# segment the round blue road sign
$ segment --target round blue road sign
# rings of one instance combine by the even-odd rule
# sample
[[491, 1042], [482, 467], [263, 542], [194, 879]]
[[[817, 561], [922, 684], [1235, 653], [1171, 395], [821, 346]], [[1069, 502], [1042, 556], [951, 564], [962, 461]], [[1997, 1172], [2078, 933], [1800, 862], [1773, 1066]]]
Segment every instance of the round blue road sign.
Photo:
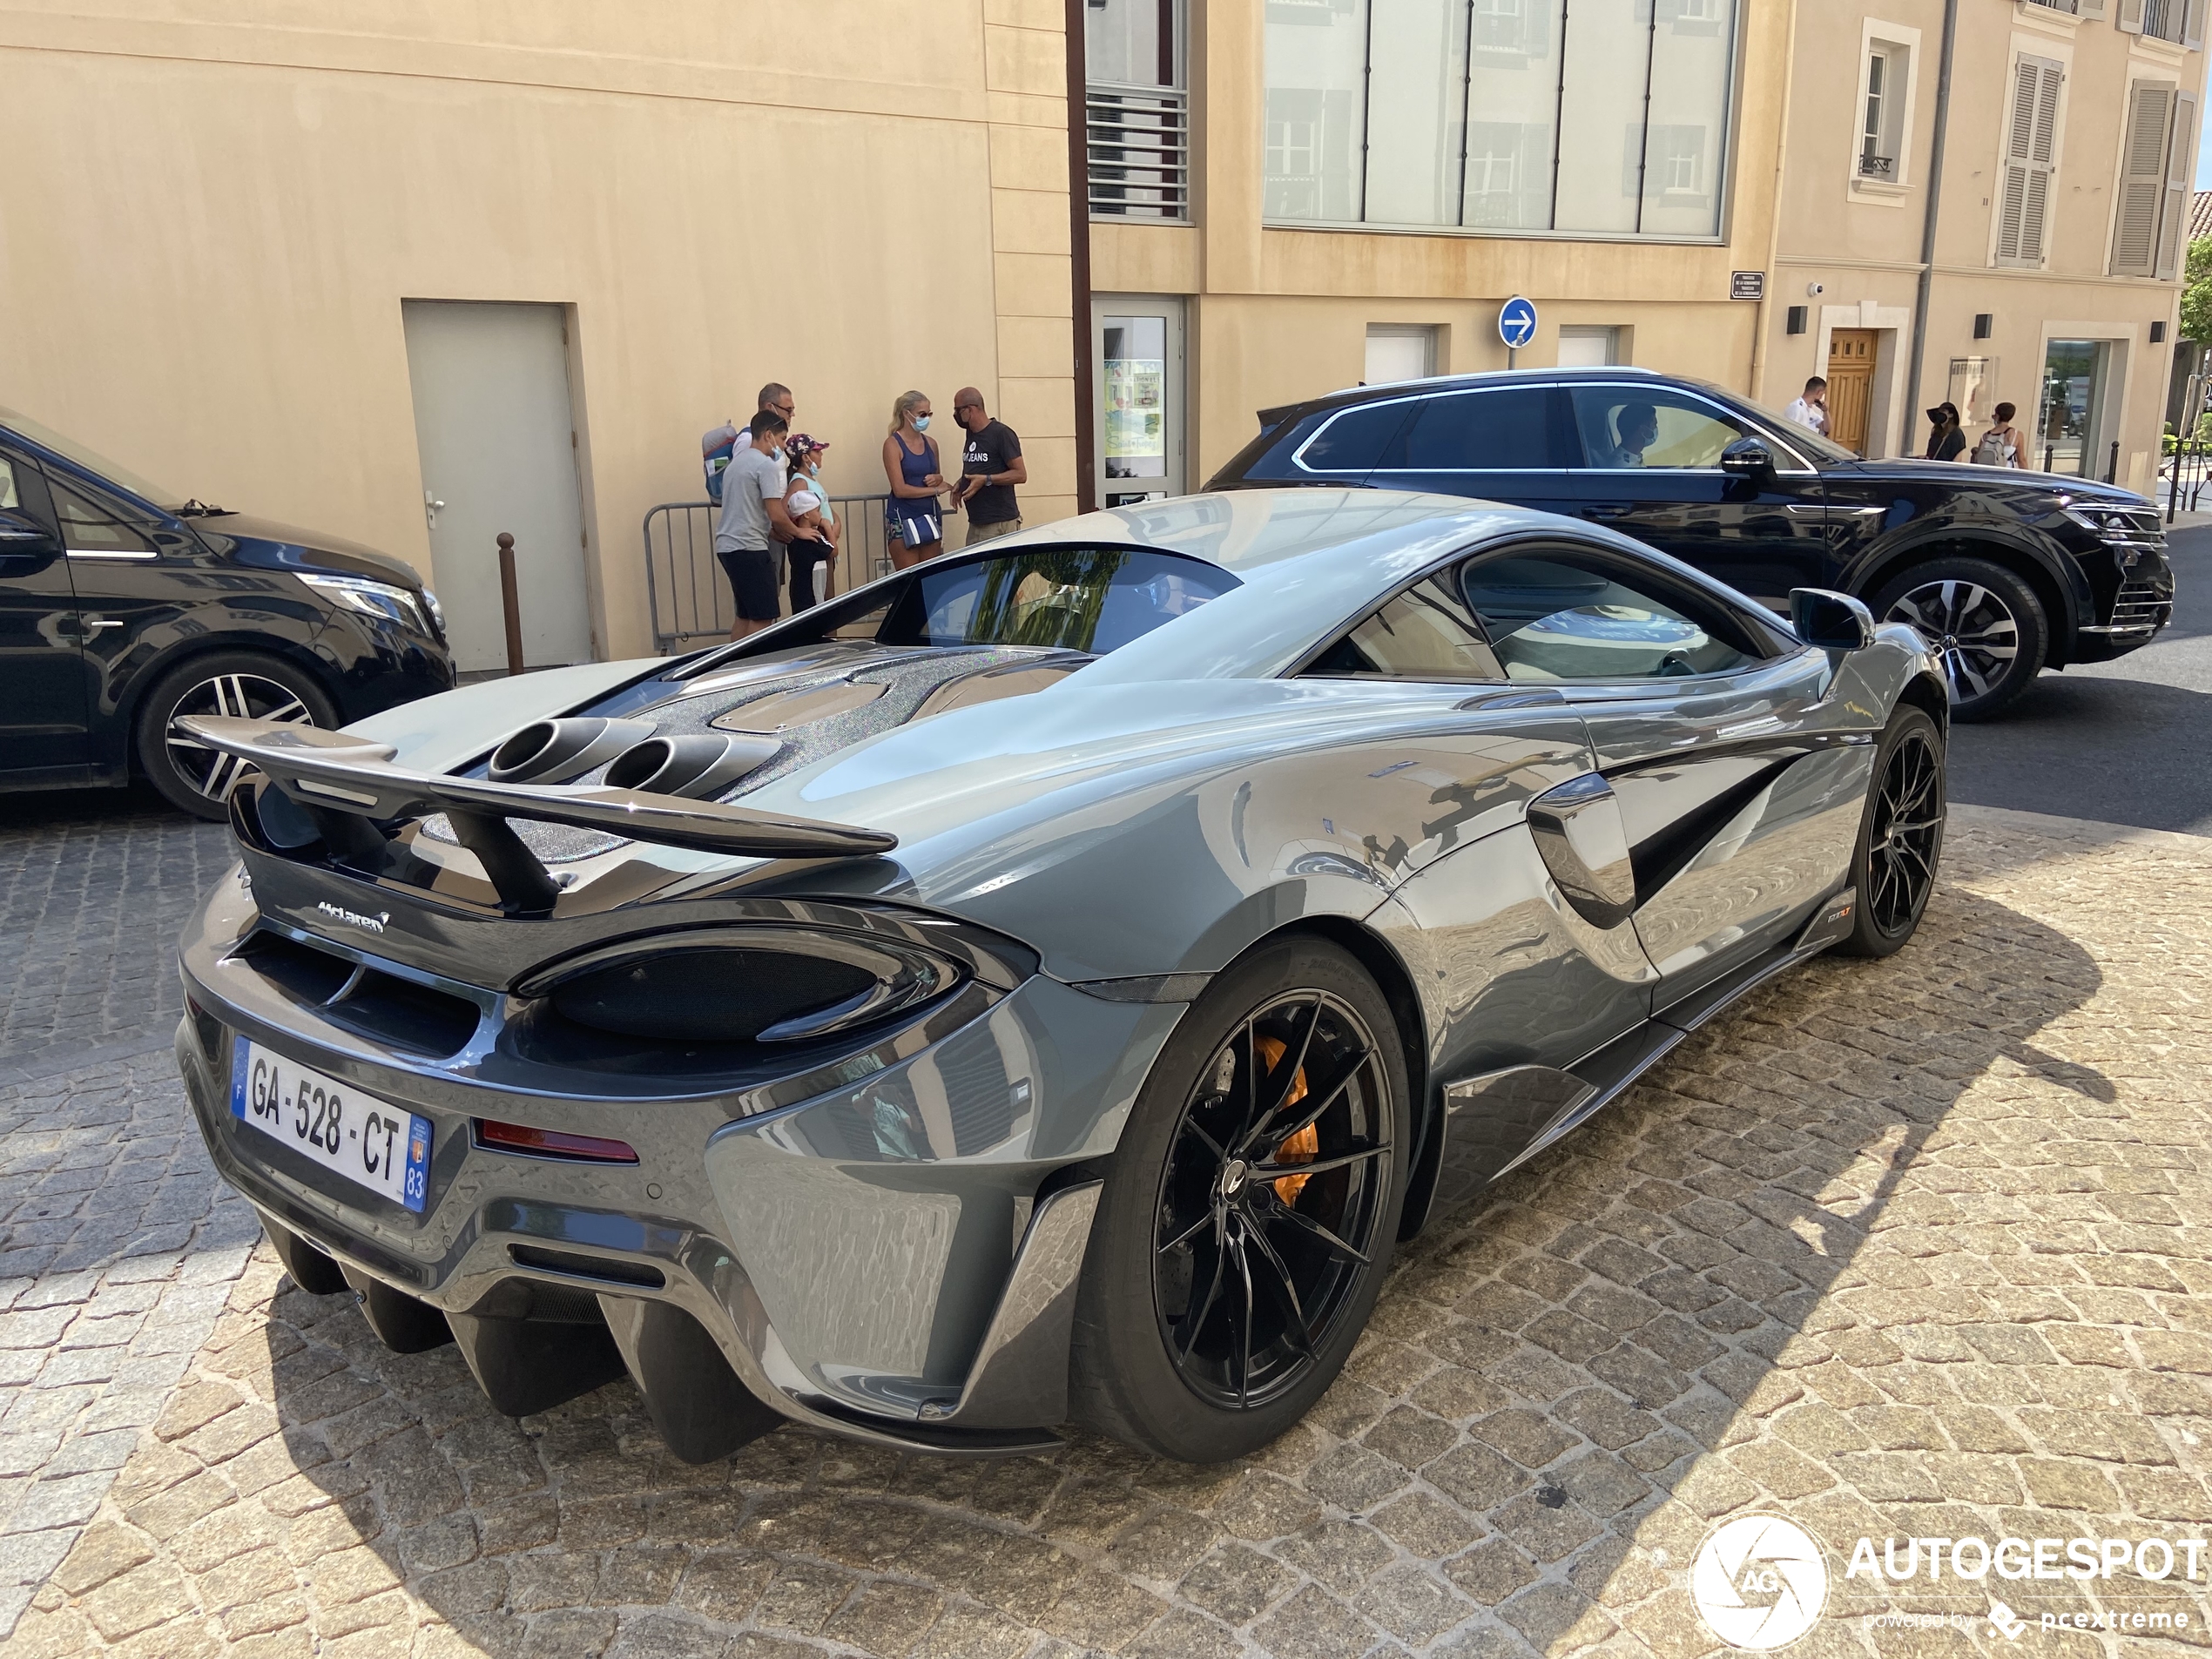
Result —
[[1516, 350], [1527, 347], [1533, 340], [1537, 329], [1538, 312], [1533, 302], [1523, 297], [1514, 296], [1506, 302], [1499, 313], [1498, 328], [1501, 340], [1509, 348]]

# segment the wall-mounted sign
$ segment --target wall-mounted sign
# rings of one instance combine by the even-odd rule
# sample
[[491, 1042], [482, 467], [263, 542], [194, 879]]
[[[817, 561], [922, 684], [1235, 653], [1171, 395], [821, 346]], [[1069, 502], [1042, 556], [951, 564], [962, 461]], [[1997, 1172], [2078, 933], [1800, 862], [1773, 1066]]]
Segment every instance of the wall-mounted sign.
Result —
[[1759, 271], [1738, 271], [1731, 273], [1730, 286], [1730, 299], [1737, 300], [1761, 300], [1764, 299], [1765, 273]]

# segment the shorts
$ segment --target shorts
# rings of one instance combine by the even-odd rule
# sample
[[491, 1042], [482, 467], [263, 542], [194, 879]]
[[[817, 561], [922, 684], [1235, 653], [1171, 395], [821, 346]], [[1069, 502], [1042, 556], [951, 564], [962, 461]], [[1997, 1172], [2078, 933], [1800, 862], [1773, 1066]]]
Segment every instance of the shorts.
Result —
[[718, 550], [716, 556], [729, 577], [734, 593], [738, 617], [749, 622], [773, 622], [780, 617], [776, 551], [772, 549]]
[[985, 523], [976, 523], [972, 522], [968, 524], [963, 546], [971, 547], [983, 542], [1017, 532], [1022, 529], [1022, 521], [1019, 517]]

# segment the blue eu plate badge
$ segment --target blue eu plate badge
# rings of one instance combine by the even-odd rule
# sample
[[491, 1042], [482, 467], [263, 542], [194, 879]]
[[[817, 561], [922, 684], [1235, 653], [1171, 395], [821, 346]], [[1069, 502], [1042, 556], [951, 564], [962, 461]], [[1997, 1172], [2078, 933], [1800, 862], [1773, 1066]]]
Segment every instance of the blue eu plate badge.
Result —
[[368, 1095], [345, 1082], [293, 1062], [242, 1036], [234, 1039], [230, 1105], [233, 1117], [348, 1181], [419, 1214], [426, 1208], [428, 1172], [435, 1140], [428, 1118]]

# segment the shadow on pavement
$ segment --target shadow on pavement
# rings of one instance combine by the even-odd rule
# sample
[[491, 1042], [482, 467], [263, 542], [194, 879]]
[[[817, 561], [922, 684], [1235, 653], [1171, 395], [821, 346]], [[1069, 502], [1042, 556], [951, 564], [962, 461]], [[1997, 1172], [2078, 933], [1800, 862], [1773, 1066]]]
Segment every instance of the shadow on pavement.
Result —
[[[1613, 1634], [1617, 1608], [1652, 1597], [1637, 1531], [1656, 1513], [1716, 1514], [1765, 1493], [1800, 1498], [1833, 1481], [1794, 1482], [1786, 1447], [1759, 1481], [1709, 1473], [1745, 1417], [1822, 1374], [1838, 1387], [1901, 1356], [1833, 1298], [1860, 1283], [1870, 1233], [1925, 1224], [1928, 1194], [1898, 1211], [1898, 1183], [1938, 1143], [1961, 1094], [1992, 1074], [2054, 1087], [2085, 1122], [2021, 1106], [1993, 1130], [1988, 1220], [2008, 1218], [2003, 1166], [2014, 1155], [2061, 1158], [2114, 1109], [2107, 1078], [2040, 1050], [2033, 1039], [2097, 993], [2099, 968], [2073, 941], [1993, 901], [1943, 887], [1915, 944], [1890, 961], [1817, 961], [1716, 1021], [1603, 1116], [1409, 1248], [1347, 1372], [1309, 1420], [1255, 1460], [1204, 1469], [1162, 1463], [1084, 1435], [1055, 1458], [978, 1465], [895, 1456], [787, 1429], [704, 1469], [674, 1463], [625, 1384], [517, 1424], [491, 1413], [451, 1349], [404, 1358], [383, 1352], [348, 1303], [282, 1288], [206, 1362], [274, 1399], [283, 1453], [256, 1475], [259, 1504], [303, 1567], [320, 1641], [400, 1615], [405, 1587], [482, 1651], [745, 1653], [739, 1629], [836, 1641], [872, 1654], [1028, 1654], [1043, 1632], [1081, 1647], [1156, 1654], [1279, 1653], [1580, 1651]], [[1890, 1251], [1885, 1304], [1958, 1328], [1969, 1352], [2001, 1366], [2013, 1334], [2002, 1312]], [[1859, 1380], [1866, 1402], [1836, 1430], [1836, 1466], [1879, 1440], [1891, 1396]], [[1777, 1364], [1808, 1336], [1822, 1344], [1824, 1372]], [[125, 1471], [126, 1502], [159, 1506]]]
[[2141, 680], [2068, 673], [2046, 674], [2009, 713], [1993, 723], [1953, 728], [1949, 759], [1949, 793], [1952, 801], [2212, 835], [2212, 766], [2204, 761], [2212, 723], [2212, 693]]

